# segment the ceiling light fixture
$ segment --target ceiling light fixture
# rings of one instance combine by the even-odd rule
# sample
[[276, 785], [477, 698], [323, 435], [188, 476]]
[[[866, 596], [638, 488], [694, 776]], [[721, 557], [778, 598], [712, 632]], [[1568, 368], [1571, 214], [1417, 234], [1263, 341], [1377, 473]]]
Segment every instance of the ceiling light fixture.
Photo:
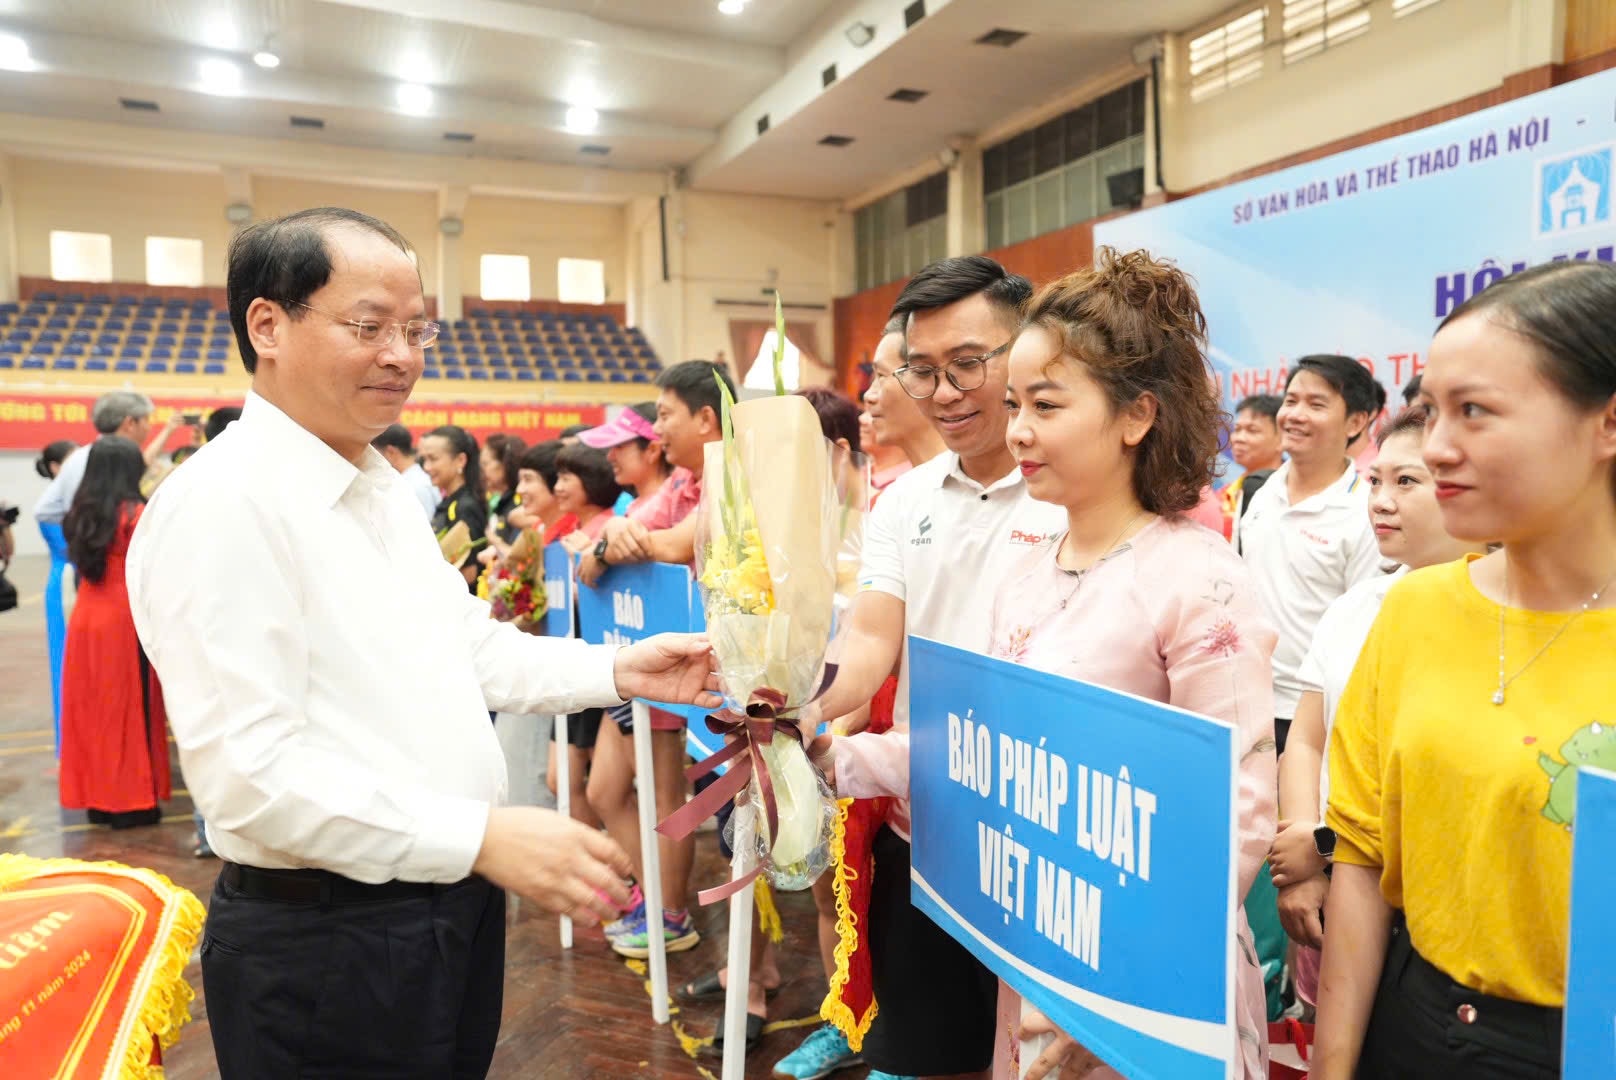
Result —
[[252, 58], [254, 63], [258, 66], [265, 69], [275, 69], [280, 65], [281, 61], [278, 55], [269, 49], [266, 43], [266, 47], [262, 48], [253, 54]]
[[227, 96], [238, 94], [241, 89], [241, 70], [238, 65], [226, 59], [211, 57], [200, 60], [199, 67], [202, 91], [209, 94]]
[[599, 125], [599, 112], [590, 106], [575, 105], [568, 108], [565, 115], [565, 127], [570, 132], [587, 134], [595, 132]]
[[743, 13], [745, 5], [745, 0], [720, 0], [716, 7], [720, 13], [729, 16], [734, 16]]
[[0, 34], [0, 70], [6, 70], [24, 72], [36, 70], [38, 65], [31, 56], [28, 44], [23, 38], [10, 34]]
[[395, 96], [398, 107], [406, 113], [413, 115], [425, 115], [431, 111], [434, 96], [430, 87], [415, 83], [401, 83], [396, 87]]
[[857, 21], [845, 30], [845, 35], [851, 44], [856, 47], [866, 47], [875, 37], [875, 27], [861, 21]]

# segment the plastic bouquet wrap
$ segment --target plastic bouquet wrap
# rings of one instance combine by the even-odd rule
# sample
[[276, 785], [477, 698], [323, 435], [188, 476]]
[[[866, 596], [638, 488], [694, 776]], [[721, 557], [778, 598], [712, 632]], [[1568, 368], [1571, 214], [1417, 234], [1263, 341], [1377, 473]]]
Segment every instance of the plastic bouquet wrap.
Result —
[[541, 538], [535, 530], [529, 529], [523, 531], [505, 556], [491, 565], [479, 580], [478, 595], [489, 602], [492, 617], [499, 621], [513, 623], [526, 632], [541, 633], [547, 612], [547, 602]]
[[[759, 869], [773, 885], [786, 890], [806, 890], [831, 863], [830, 845], [838, 810], [834, 797], [808, 756], [790, 716], [819, 695], [835, 670], [826, 664], [835, 629], [841, 551], [859, 527], [866, 484], [864, 460], [824, 438], [817, 412], [806, 398], [782, 393], [776, 363], [777, 395], [733, 404], [724, 390], [723, 441], [707, 444], [697, 530], [697, 562], [708, 635], [718, 661], [727, 711], [708, 719], [713, 730], [740, 736], [691, 771], [693, 779], [732, 761], [729, 773], [690, 803], [687, 817], [672, 816], [659, 829], [681, 836], [726, 799], [737, 799], [728, 829], [751, 823]], [[703, 903], [727, 895], [750, 880], [750, 875], [702, 894]]]

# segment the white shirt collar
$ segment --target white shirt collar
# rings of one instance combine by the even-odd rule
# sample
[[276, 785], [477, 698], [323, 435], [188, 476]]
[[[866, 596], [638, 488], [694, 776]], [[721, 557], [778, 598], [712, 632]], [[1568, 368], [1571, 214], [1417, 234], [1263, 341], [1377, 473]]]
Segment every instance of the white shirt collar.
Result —
[[991, 484], [983, 485], [964, 473], [959, 455], [953, 451], [946, 450], [939, 456], [946, 468], [939, 471], [938, 486], [942, 487], [950, 480], [964, 485], [974, 493], [984, 494], [1015, 486], [1024, 482], [1019, 470], [1014, 469]]
[[1291, 468], [1291, 462], [1287, 460], [1280, 468], [1275, 471], [1264, 485], [1264, 490], [1272, 486], [1278, 500], [1287, 507], [1303, 508], [1316, 501], [1323, 505], [1334, 504], [1354, 494], [1361, 480], [1355, 462], [1349, 459], [1341, 475], [1327, 487], [1292, 506], [1289, 495], [1288, 478]]
[[244, 403], [240, 422], [258, 438], [268, 443], [271, 450], [285, 459], [286, 472], [297, 477], [316, 497], [322, 506], [334, 506], [361, 477], [385, 493], [400, 475], [373, 447], [367, 446], [360, 466], [354, 465], [264, 397], [249, 390]]

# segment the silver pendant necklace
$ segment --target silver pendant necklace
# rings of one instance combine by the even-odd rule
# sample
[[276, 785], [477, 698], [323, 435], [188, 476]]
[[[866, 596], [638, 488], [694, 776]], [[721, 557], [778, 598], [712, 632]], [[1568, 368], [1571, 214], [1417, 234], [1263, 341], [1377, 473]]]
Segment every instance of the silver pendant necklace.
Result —
[[1503, 568], [1504, 602], [1499, 609], [1499, 654], [1498, 685], [1490, 700], [1496, 707], [1505, 704], [1507, 688], [1522, 675], [1557, 642], [1580, 617], [1598, 603], [1601, 597], [1616, 581], [1616, 574], [1589, 597], [1531, 658], [1514, 673], [1506, 678], [1506, 630], [1505, 613], [1509, 603], [1508, 562], [1506, 557]]
[[1069, 576], [1075, 578], [1075, 583], [1058, 605], [1056, 611], [1064, 611], [1080, 589], [1085, 578], [1089, 573], [1124, 549], [1123, 539], [1134, 525], [1149, 514], [1148, 510], [1140, 513], [1128, 521], [1105, 553], [1083, 568], [1071, 570], [1059, 566], [1059, 548], [1055, 554], [1057, 568]]

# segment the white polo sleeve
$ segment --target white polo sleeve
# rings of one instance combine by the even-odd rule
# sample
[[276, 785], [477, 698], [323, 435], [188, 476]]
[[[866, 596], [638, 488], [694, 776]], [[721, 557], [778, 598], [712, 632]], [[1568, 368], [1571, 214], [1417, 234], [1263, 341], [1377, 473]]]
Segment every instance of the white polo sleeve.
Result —
[[909, 516], [909, 504], [904, 492], [890, 489], [877, 503], [865, 521], [859, 585], [859, 592], [874, 591], [883, 592], [905, 601], [906, 593], [902, 550], [904, 526]]

